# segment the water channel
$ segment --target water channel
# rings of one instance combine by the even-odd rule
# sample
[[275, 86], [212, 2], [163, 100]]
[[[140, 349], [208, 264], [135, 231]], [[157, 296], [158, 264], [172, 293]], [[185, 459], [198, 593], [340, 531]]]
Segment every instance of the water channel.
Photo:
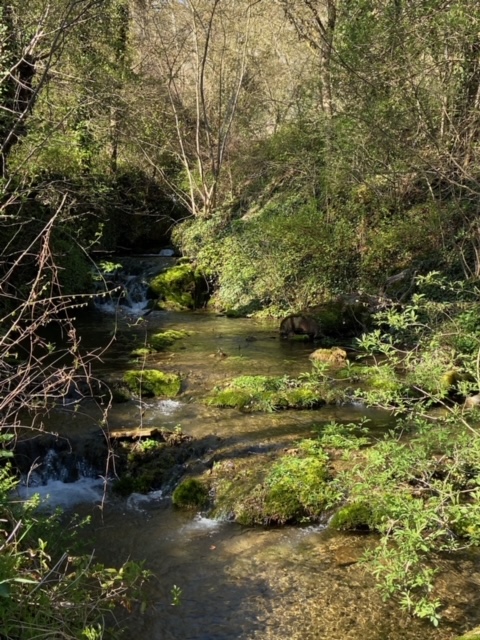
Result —
[[[406, 615], [393, 602], [383, 603], [373, 580], [359, 560], [365, 548], [374, 543], [373, 537], [332, 533], [322, 527], [261, 529], [210, 520], [197, 513], [176, 510], [160, 491], [147, 496], [134, 494], [127, 499], [108, 496], [101, 510], [98, 506], [103, 484], [88, 483], [41, 488], [66, 506], [92, 515], [91, 545], [100, 561], [116, 565], [128, 559], [143, 560], [153, 576], [147, 587], [148, 607], [145, 613], [135, 612], [119, 622], [126, 627], [125, 639], [170, 640], [358, 640], [406, 640], [451, 639], [480, 622], [479, 601], [480, 565], [474, 555], [440, 558], [439, 586], [445, 605], [440, 629]], [[226, 379], [241, 374], [295, 375], [310, 368], [308, 357], [312, 346], [278, 339], [276, 327], [249, 319], [230, 319], [203, 313], [153, 312], [142, 322], [125, 312], [118, 317], [96, 314], [81, 321], [82, 343], [85, 349], [108, 343], [116, 327], [116, 338], [97, 366], [99, 374], [131, 368], [129, 338], [135, 335], [140, 342], [150, 333], [170, 328], [189, 330], [190, 335], [167, 352], [148, 357], [148, 366], [181, 373], [184, 381], [182, 394], [175, 400], [151, 400], [114, 405], [109, 415], [110, 429], [156, 426], [172, 429], [179, 424], [184, 432], [198, 438], [217, 435], [223, 451], [232, 456], [253, 455], [260, 449], [289, 447], [301, 437], [309, 436], [331, 420], [351, 422], [367, 415], [380, 434], [392, 423], [389, 415], [360, 406], [331, 406], [312, 411], [251, 414], [206, 407], [200, 400], [205, 391]], [[96, 428], [102, 412], [87, 404], [74, 412], [66, 406], [50, 417], [49, 427], [72, 435]], [[172, 592], [175, 585], [180, 591], [179, 603], [174, 606]]]

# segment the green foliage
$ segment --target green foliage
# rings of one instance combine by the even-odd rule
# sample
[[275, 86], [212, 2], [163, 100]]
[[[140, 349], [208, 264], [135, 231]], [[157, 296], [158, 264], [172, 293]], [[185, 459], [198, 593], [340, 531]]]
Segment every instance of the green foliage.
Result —
[[[311, 306], [322, 300], [324, 296], [341, 290], [348, 279], [352, 285], [355, 276], [353, 245], [355, 238], [351, 226], [345, 222], [329, 223], [324, 212], [319, 209], [315, 201], [292, 197], [271, 202], [257, 213], [233, 222], [220, 238], [208, 236], [200, 241], [206, 244], [212, 242], [210, 249], [202, 245], [196, 256], [199, 267], [203, 269], [203, 257], [208, 258], [212, 251], [216, 252], [215, 268], [218, 284], [215, 300], [217, 306], [231, 310], [247, 308], [253, 309], [265, 306], [273, 306], [286, 310], [297, 310]], [[193, 236], [192, 223], [190, 223], [189, 237]], [[187, 251], [191, 246], [187, 243], [185, 247]]]
[[133, 370], [125, 372], [123, 379], [130, 390], [140, 395], [149, 397], [160, 396], [174, 397], [180, 393], [181, 387], [181, 378], [176, 374], [169, 374], [153, 369], [144, 369], [142, 370]]
[[187, 478], [177, 486], [172, 495], [173, 504], [179, 507], [188, 508], [205, 508], [209, 501], [209, 494], [208, 490], [202, 482], [194, 478]]
[[74, 539], [81, 523], [73, 521], [67, 524], [61, 513], [47, 515], [38, 512], [38, 502], [35, 498], [24, 503], [12, 500], [11, 491], [16, 483], [9, 469], [4, 467], [0, 472], [0, 504], [2, 511], [2, 519], [0, 523], [0, 535], [2, 539], [2, 552], [0, 556], [0, 623], [4, 637], [31, 639], [35, 638], [60, 637], [73, 640], [77, 638], [101, 638], [105, 617], [118, 605], [129, 607], [140, 594], [139, 588], [149, 574], [140, 565], [130, 562], [117, 569], [108, 568], [94, 562], [93, 558], [79, 554], [79, 546]]

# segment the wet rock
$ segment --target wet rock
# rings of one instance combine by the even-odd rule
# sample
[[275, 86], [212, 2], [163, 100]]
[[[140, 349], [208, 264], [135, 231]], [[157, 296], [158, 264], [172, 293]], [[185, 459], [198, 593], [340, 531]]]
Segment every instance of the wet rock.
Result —
[[317, 362], [322, 362], [334, 365], [342, 365], [346, 364], [347, 360], [347, 355], [346, 351], [338, 347], [334, 347], [329, 349], [318, 349], [311, 353], [309, 357], [312, 361]]

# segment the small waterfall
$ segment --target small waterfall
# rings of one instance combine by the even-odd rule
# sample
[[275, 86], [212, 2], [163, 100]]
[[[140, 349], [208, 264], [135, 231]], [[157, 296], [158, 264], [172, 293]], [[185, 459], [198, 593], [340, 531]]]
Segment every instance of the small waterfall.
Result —
[[20, 499], [28, 499], [35, 495], [40, 496], [42, 506], [48, 509], [53, 509], [57, 507], [69, 508], [82, 503], [96, 503], [102, 500], [105, 487], [105, 481], [91, 465], [85, 459], [72, 456], [65, 456], [53, 449], [49, 449], [42, 460], [38, 460], [33, 463], [32, 468], [28, 473], [23, 473], [20, 482], [15, 491]]
[[50, 434], [46, 434], [18, 441], [15, 451], [13, 463], [19, 474], [20, 480], [15, 492], [22, 499], [26, 499], [36, 494], [40, 495], [42, 504], [49, 509], [59, 506], [69, 508], [81, 503], [94, 503], [103, 499], [105, 484], [105, 468], [107, 456], [107, 447], [103, 433], [99, 431], [84, 435], [80, 438], [67, 439]]
[[131, 256], [118, 259], [118, 263], [100, 263], [95, 279], [97, 283], [96, 289], [95, 308], [105, 314], [114, 314], [122, 311], [132, 315], [142, 315], [152, 307], [153, 301], [149, 296], [149, 281], [161, 272], [175, 264], [176, 258], [161, 254], [157, 256]]

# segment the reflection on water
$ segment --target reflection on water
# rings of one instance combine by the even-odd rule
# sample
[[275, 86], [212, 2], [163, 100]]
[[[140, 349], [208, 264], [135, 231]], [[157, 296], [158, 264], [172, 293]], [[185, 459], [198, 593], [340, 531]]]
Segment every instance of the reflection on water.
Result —
[[[149, 607], [144, 615], [135, 614], [125, 620], [127, 640], [286, 640], [407, 640], [452, 639], [466, 626], [478, 625], [476, 572], [478, 568], [475, 558], [444, 560], [440, 582], [445, 584], [446, 610], [440, 631], [401, 612], [398, 606], [382, 603], [372, 578], [358, 561], [365, 547], [373, 543], [372, 537], [333, 535], [319, 527], [265, 530], [244, 528], [229, 522], [219, 522], [173, 509], [167, 496], [158, 491], [146, 496], [135, 494], [124, 500], [110, 496], [102, 511], [93, 510], [94, 547], [101, 561], [116, 564], [128, 559], [143, 560], [154, 574], [148, 586]], [[148, 357], [145, 365], [182, 373], [185, 389], [177, 400], [151, 400], [114, 406], [109, 418], [110, 429], [142, 425], [172, 428], [180, 423], [183, 431], [200, 439], [214, 433], [221, 439], [222, 455], [234, 455], [241, 448], [284, 447], [333, 420], [347, 422], [367, 415], [381, 434], [391, 423], [391, 417], [379, 411], [368, 411], [360, 405], [345, 407], [327, 407], [311, 412], [281, 412], [270, 414], [251, 414], [205, 407], [199, 400], [200, 394], [229, 378], [239, 374], [294, 375], [311, 369], [308, 356], [313, 346], [279, 340], [275, 327], [248, 320], [232, 320], [205, 315], [153, 312], [144, 323], [129, 322], [128, 318], [120, 322], [119, 338], [103, 360], [103, 372], [118, 372], [130, 366], [128, 341], [121, 341], [122, 334], [135, 335], [140, 342], [148, 340], [148, 333], [168, 328], [185, 329], [193, 333], [169, 352]], [[68, 432], [94, 427], [102, 413], [86, 403], [78, 413], [62, 414]], [[111, 335], [113, 319], [102, 317], [83, 326], [83, 345], [98, 346]], [[180, 605], [172, 606], [172, 586], [181, 588]], [[461, 592], [460, 606], [448, 601], [452, 593], [458, 599]]]

